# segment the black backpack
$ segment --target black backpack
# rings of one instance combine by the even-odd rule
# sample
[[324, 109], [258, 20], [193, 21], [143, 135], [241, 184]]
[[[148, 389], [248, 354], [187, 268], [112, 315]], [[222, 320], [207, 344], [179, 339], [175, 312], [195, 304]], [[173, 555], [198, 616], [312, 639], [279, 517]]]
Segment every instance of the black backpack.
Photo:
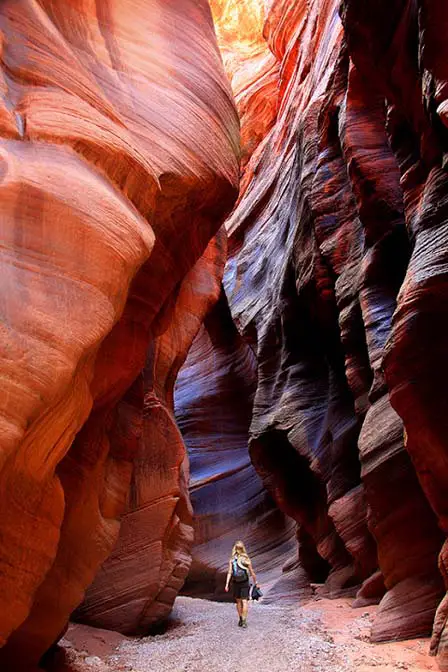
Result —
[[232, 562], [232, 577], [233, 581], [237, 583], [241, 583], [249, 580], [249, 578], [247, 570], [239, 566], [235, 558]]

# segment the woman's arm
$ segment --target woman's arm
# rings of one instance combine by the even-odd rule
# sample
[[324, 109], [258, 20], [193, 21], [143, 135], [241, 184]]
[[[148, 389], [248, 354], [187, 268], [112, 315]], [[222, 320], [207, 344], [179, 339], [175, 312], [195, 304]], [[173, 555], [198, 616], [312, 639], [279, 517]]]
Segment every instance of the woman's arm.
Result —
[[253, 563], [249, 562], [249, 571], [252, 578], [256, 586], [257, 584], [258, 586], [255, 573], [253, 569], [252, 564]]
[[226, 579], [225, 592], [228, 592], [229, 590], [229, 586], [230, 580], [232, 573], [232, 562], [233, 561], [229, 560], [229, 564], [228, 571]]

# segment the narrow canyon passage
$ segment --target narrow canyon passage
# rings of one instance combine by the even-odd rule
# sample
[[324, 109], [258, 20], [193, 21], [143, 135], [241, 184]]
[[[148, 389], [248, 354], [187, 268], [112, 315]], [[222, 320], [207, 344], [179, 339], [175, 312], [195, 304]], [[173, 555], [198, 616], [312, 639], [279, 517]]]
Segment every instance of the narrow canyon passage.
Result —
[[58, 672], [235, 672], [252, 668], [260, 672], [394, 672], [400, 670], [427, 672], [438, 669], [436, 662], [427, 655], [429, 642], [425, 639], [390, 644], [372, 645], [369, 640], [375, 606], [353, 611], [347, 599], [315, 603], [301, 608], [294, 605], [256, 603], [251, 607], [247, 631], [235, 627], [235, 610], [233, 605], [180, 597], [162, 633], [131, 641], [107, 631], [94, 631], [84, 626], [71, 626], [62, 643], [63, 650], [56, 668]]
[[[448, 66], [448, 6], [445, 0], [122, 0], [2, 0], [0, 8], [0, 672], [234, 671], [249, 667], [261, 672], [288, 670], [448, 670]], [[225, 590], [230, 555], [236, 539], [243, 539], [265, 596], [250, 608], [248, 630], [237, 627], [235, 608]]]

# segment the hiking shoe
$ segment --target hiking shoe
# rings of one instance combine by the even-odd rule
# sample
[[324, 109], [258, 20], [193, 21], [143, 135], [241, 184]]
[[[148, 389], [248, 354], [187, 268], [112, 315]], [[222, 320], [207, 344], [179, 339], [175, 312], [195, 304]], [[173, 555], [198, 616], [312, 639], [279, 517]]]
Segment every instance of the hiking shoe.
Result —
[[241, 627], [246, 628], [247, 628], [247, 622], [246, 620], [242, 620], [242, 622]]
[[240, 617], [238, 622], [238, 626], [241, 627], [243, 625], [243, 621], [242, 617]]

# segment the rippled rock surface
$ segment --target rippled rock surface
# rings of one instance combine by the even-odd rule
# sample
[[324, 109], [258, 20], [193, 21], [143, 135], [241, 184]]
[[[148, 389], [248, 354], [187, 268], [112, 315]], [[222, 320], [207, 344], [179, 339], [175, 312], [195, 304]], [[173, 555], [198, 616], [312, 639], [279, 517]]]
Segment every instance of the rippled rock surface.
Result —
[[188, 451], [190, 466], [190, 493], [194, 516], [194, 535], [193, 562], [183, 594], [223, 600], [230, 551], [236, 539], [243, 539], [251, 556], [257, 576], [262, 583], [266, 594], [269, 584], [271, 600], [274, 594], [285, 597], [281, 579], [277, 581], [283, 567], [293, 555], [297, 555], [294, 522], [279, 511], [265, 489], [251, 462], [248, 451], [248, 433], [251, 420], [253, 398], [256, 387], [256, 363], [253, 351], [238, 333], [232, 320], [225, 296], [223, 292], [218, 302], [207, 315], [203, 325], [195, 340], [177, 380], [175, 394], [175, 413]]
[[[221, 226], [235, 200], [238, 181], [238, 123], [206, 0], [105, 0], [96, 4], [75, 0], [4, 0], [0, 8], [1, 260], [0, 533], [0, 667], [34, 664], [62, 633], [70, 615], [93, 624], [139, 634], [166, 616], [187, 574], [186, 593], [221, 598], [226, 558], [235, 536], [244, 536], [258, 571], [269, 577], [289, 559], [271, 598], [309, 594], [311, 583], [322, 596], [356, 595], [356, 605], [381, 602], [371, 634], [375, 642], [433, 633], [432, 650], [447, 669], [447, 576], [446, 346], [448, 53], [448, 10], [443, 0], [268, 0], [212, 0], [218, 38], [241, 120], [242, 178], [238, 203], [226, 224], [229, 252]], [[173, 387], [192, 343], [176, 389], [176, 414], [191, 457], [191, 478], [184, 443], [174, 417]]]
[[[159, 543], [153, 565], [171, 552], [166, 574], [145, 594], [150, 605], [158, 590], [165, 605], [173, 598], [162, 593], [177, 588], [188, 561], [189, 534], [182, 526], [189, 524], [188, 500], [182, 475], [183, 449], [165, 398], [174, 383], [162, 375], [176, 370], [177, 346], [182, 360], [189, 345], [173, 334], [177, 298], [187, 312], [195, 307], [183, 305], [181, 282], [207, 247], [233, 203], [238, 179], [238, 123], [216, 44], [210, 11], [206, 0], [85, 2], [5, 0], [0, 7], [1, 49], [1, 124], [2, 288], [0, 431], [0, 645], [0, 666], [34, 663], [62, 632], [69, 617], [118, 539], [120, 515], [128, 505], [147, 506], [159, 489], [167, 504], [158, 534], [152, 529], [151, 540]], [[169, 456], [157, 443], [164, 422], [178, 441], [168, 442]], [[128, 567], [138, 566], [141, 549], [136, 543], [135, 558], [127, 548]], [[152, 392], [154, 370], [161, 374], [161, 391]], [[145, 492], [148, 460], [151, 464], [150, 493]], [[198, 295], [210, 292], [208, 279], [198, 287]], [[130, 388], [146, 364], [144, 380]], [[148, 363], [147, 350], [153, 342], [154, 361]], [[181, 339], [194, 337], [189, 326]], [[157, 481], [158, 455], [163, 476]], [[138, 514], [126, 518], [128, 529]]]
[[102, 566], [92, 585], [88, 589], [85, 600], [75, 613], [74, 618], [88, 624], [128, 634], [145, 634], [151, 626], [165, 619], [170, 613], [174, 600], [186, 577], [191, 564], [191, 549], [193, 538], [192, 510], [188, 491], [189, 467], [185, 446], [174, 417], [173, 406], [173, 385], [193, 339], [209, 309], [218, 300], [227, 248], [225, 231], [221, 229], [204, 254], [183, 280], [177, 292], [174, 306], [170, 313], [168, 327], [149, 349], [145, 368], [131, 389], [120, 403], [118, 411], [122, 422], [117, 440], [125, 444], [129, 437], [137, 443], [127, 509], [121, 521], [120, 535], [111, 555]]
[[[249, 437], [251, 460], [279, 507], [299, 523], [299, 560], [311, 581], [323, 584], [319, 591], [330, 596], [357, 591], [358, 605], [382, 599], [371, 637], [374, 641], [428, 634], [444, 587], [436, 563], [443, 540], [443, 427], [444, 369], [436, 364], [443, 351], [444, 195], [447, 183], [444, 165], [446, 83], [441, 44], [447, 14], [441, 3], [396, 1], [369, 8], [358, 0], [298, 2], [275, 0], [267, 4], [263, 35], [276, 60], [279, 79], [266, 108], [275, 111], [271, 129], [257, 145], [245, 166], [238, 205], [227, 223], [231, 248], [223, 282], [235, 325], [257, 357], [257, 380]], [[248, 61], [248, 89], [254, 102], [260, 80]], [[250, 137], [250, 116], [243, 123], [243, 137]], [[406, 448], [403, 421], [409, 430]], [[259, 88], [260, 104], [267, 91]]]

